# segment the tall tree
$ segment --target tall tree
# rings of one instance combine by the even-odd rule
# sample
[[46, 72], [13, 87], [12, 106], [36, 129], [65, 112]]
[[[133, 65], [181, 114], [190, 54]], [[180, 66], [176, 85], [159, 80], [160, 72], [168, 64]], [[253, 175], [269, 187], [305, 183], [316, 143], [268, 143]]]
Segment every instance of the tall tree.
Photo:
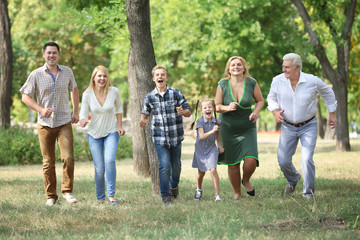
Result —
[[11, 40], [11, 25], [9, 16], [8, 11], [8, 4], [7, 0], [0, 0], [0, 63], [1, 67], [0, 72], [0, 124], [2, 128], [7, 129], [10, 125], [10, 107], [12, 103], [11, 96], [12, 91], [13, 67], [13, 56]]
[[156, 65], [156, 61], [155, 57], [150, 28], [150, 11], [149, 0], [126, 0], [126, 10], [128, 26], [131, 44], [128, 59], [128, 73], [130, 104], [130, 111], [133, 146], [133, 153], [134, 169], [137, 174], [146, 176], [149, 175], [149, 166], [152, 182], [153, 190], [154, 194], [159, 192], [158, 170], [158, 161], [154, 145], [153, 146], [150, 130], [150, 123], [144, 130], [139, 127], [141, 107], [143, 99], [146, 93], [152, 90], [155, 86], [152, 80], [152, 68]]
[[[333, 67], [328, 57], [326, 50], [312, 24], [312, 20], [310, 17], [306, 8], [301, 0], [292, 0], [300, 15], [305, 26], [306, 30], [309, 35], [311, 44], [313, 45], [315, 54], [319, 61], [326, 76], [333, 85], [333, 87], [338, 103], [336, 114], [338, 122], [338, 127], [336, 131], [336, 141], [337, 149], [344, 151], [350, 151], [350, 146], [348, 124], [348, 92], [349, 70], [349, 56], [351, 44], [350, 38], [351, 36], [351, 31], [355, 16], [355, 11], [357, 0], [342, 1], [342, 6], [333, 5], [328, 1], [310, 1], [314, 11], [318, 10], [318, 16], [327, 26], [331, 35], [332, 40], [336, 47], [336, 68]], [[343, 13], [342, 18], [337, 19], [341, 10]]]

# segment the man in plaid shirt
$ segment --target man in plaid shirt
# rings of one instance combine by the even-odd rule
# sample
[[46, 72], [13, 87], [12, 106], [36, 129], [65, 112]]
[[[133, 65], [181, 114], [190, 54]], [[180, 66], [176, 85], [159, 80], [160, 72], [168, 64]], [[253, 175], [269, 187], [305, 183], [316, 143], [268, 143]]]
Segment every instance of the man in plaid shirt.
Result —
[[[22, 101], [29, 107], [38, 113], [38, 134], [43, 160], [43, 170], [45, 190], [47, 197], [46, 206], [53, 206], [59, 198], [56, 191], [55, 152], [55, 145], [57, 140], [61, 154], [61, 159], [63, 163], [63, 173], [61, 189], [64, 198], [70, 203], [76, 203], [77, 199], [72, 195], [74, 174], [73, 140], [72, 123], [77, 123], [79, 119], [79, 109], [78, 111], [79, 97], [78, 90], [72, 70], [68, 67], [57, 64], [60, 57], [60, 47], [54, 42], [47, 42], [43, 48], [43, 56], [45, 63], [43, 66], [31, 72], [27, 80], [20, 90], [22, 94]], [[69, 92], [70, 90], [73, 108], [73, 113], [71, 113], [69, 102]]]
[[181, 143], [184, 138], [184, 133], [182, 116], [189, 117], [191, 114], [190, 108], [186, 99], [179, 90], [167, 86], [168, 72], [166, 68], [158, 65], [153, 68], [152, 72], [154, 81], [156, 85], [155, 89], [149, 93], [145, 95], [144, 102], [141, 113], [140, 127], [144, 128], [147, 123], [148, 116], [152, 113], [151, 131], [153, 140], [157, 153], [159, 161], [159, 178], [161, 195], [163, 203], [171, 203], [171, 197], [177, 198], [178, 194], [178, 187], [181, 169]]

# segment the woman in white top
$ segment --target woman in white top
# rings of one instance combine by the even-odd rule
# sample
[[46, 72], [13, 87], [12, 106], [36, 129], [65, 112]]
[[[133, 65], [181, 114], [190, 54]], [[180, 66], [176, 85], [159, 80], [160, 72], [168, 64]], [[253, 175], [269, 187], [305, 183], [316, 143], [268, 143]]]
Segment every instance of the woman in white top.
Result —
[[[80, 115], [80, 126], [84, 127], [89, 123], [88, 130], [88, 141], [94, 163], [95, 171], [95, 181], [96, 193], [99, 203], [104, 203], [105, 199], [105, 180], [104, 176], [106, 168], [107, 193], [110, 204], [118, 204], [115, 198], [116, 172], [115, 158], [120, 137], [126, 133], [122, 127], [122, 106], [118, 89], [115, 87], [111, 86], [108, 70], [104, 66], [98, 65], [93, 71], [89, 86], [83, 94]], [[88, 121], [89, 111], [91, 112], [91, 119], [90, 123]]]

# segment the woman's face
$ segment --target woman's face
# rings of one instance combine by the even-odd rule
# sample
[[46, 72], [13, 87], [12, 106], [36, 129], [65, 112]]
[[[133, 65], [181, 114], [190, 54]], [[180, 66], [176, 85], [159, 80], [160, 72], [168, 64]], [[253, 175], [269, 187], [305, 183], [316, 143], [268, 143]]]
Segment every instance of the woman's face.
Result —
[[230, 64], [229, 69], [229, 74], [232, 76], [236, 76], [245, 74], [244, 73], [244, 68], [241, 61], [240, 60], [240, 59], [235, 58], [237, 59], [233, 59]]
[[94, 81], [94, 84], [96, 88], [101, 88], [105, 87], [108, 79], [107, 75], [102, 71], [100, 69], [96, 74], [93, 81]]

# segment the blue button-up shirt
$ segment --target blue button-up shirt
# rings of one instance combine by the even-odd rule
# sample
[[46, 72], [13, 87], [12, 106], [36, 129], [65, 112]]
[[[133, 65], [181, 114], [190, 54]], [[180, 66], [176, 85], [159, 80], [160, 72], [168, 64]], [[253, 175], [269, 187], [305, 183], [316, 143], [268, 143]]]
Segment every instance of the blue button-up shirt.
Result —
[[176, 107], [181, 107], [185, 110], [190, 108], [186, 99], [180, 91], [168, 86], [164, 94], [160, 94], [156, 88], [152, 91], [145, 95], [141, 113], [148, 116], [152, 113], [151, 129], [152, 137], [154, 144], [170, 147], [176, 146], [184, 139], [184, 135], [183, 124], [182, 116], [177, 114]]

